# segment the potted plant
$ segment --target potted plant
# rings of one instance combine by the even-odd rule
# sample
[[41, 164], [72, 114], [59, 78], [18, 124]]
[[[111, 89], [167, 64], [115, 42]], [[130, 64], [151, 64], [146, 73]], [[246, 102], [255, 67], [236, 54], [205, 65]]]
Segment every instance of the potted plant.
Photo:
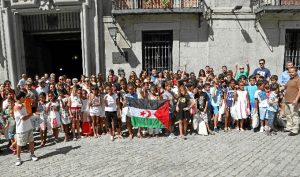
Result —
[[161, 0], [161, 4], [164, 9], [169, 8], [170, 8], [170, 0]]

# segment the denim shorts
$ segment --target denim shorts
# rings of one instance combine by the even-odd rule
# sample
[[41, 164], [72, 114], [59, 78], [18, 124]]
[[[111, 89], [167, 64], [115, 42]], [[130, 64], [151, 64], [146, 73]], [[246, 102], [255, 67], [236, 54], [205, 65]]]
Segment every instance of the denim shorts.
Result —
[[260, 107], [259, 110], [259, 114], [260, 120], [264, 120], [268, 118], [267, 115], [267, 107]]
[[213, 112], [215, 115], [219, 113], [219, 106], [213, 106]]
[[16, 134], [12, 132], [8, 132], [8, 138], [10, 139], [14, 139], [15, 135]]

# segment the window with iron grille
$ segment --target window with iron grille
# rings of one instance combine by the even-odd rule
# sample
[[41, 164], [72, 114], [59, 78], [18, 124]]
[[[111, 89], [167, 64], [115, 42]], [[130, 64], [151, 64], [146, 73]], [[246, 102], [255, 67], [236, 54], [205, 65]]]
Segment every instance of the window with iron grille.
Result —
[[286, 30], [285, 41], [285, 47], [284, 64], [283, 69], [285, 69], [285, 65], [287, 61], [292, 61], [295, 67], [298, 67], [296, 68], [300, 69], [300, 29], [288, 29]]
[[142, 63], [143, 69], [147, 70], [148, 72], [152, 69], [154, 68], [158, 71], [168, 70], [172, 70], [172, 52], [173, 36], [173, 32], [171, 31], [143, 31], [142, 34]]

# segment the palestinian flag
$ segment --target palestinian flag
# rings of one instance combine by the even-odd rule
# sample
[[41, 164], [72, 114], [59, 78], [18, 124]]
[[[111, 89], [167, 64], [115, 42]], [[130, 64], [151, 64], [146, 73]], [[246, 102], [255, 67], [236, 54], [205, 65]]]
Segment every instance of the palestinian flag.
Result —
[[129, 110], [131, 117], [131, 122], [133, 127], [138, 127], [157, 128], [169, 128], [169, 101], [165, 100], [160, 101], [156, 100], [135, 99], [129, 99]]

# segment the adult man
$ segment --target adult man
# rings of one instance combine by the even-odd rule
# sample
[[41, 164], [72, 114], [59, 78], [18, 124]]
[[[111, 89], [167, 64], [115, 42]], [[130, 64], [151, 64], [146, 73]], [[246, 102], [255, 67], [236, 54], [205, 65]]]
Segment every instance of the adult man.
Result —
[[[285, 85], [290, 79], [289, 71], [288, 70], [293, 67], [293, 62], [291, 61], [287, 61], [286, 64], [286, 69], [280, 76], [278, 82], [280, 85]], [[300, 71], [298, 71], [298, 75], [300, 78]]]
[[271, 74], [270, 70], [266, 68], [265, 67], [265, 59], [260, 59], [259, 62], [260, 67], [255, 69], [253, 73], [253, 75], [259, 74], [259, 75], [263, 76], [265, 80], [268, 80], [270, 78]]
[[227, 72], [227, 66], [223, 65], [225, 66], [222, 66], [222, 74], [221, 72], [220, 76], [221, 74], [224, 79], [227, 75], [228, 70]]
[[26, 87], [27, 93], [27, 97], [31, 98], [33, 101], [32, 108], [33, 112], [35, 112], [37, 107], [38, 99], [38, 92], [34, 89], [32, 87], [32, 81], [28, 81], [30, 80], [26, 81]]
[[298, 111], [300, 106], [299, 102], [300, 92], [300, 79], [298, 76], [296, 67], [292, 67], [290, 68], [289, 69], [290, 79], [287, 83], [285, 87], [286, 88], [285, 101], [285, 113], [287, 118], [286, 131], [287, 131], [291, 132], [287, 135], [291, 136], [294, 136], [298, 134], [299, 128], [299, 116]]
[[247, 68], [246, 72], [245, 69], [243, 65], [239, 67], [239, 72], [237, 71], [238, 69], [238, 65], [236, 65], [236, 69], [235, 80], [240, 80], [238, 79], [242, 76], [248, 77], [249, 76], [250, 68], [249, 64], [247, 64]]
[[39, 85], [36, 89], [37, 93], [39, 94], [43, 92], [46, 94], [47, 94], [49, 89], [47, 88], [49, 87], [46, 87], [45, 81], [41, 79], [38, 81], [38, 85]]
[[26, 85], [27, 75], [26, 74], [22, 74], [22, 77], [19, 81], [17, 85], [18, 88], [20, 89], [24, 89]]

